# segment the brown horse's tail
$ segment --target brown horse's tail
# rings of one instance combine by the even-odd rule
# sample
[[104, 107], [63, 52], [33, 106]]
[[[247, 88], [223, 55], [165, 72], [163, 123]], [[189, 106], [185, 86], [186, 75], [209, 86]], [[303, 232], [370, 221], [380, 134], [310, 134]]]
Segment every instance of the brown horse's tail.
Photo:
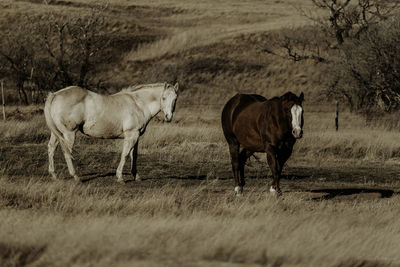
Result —
[[59, 141], [62, 148], [65, 153], [67, 153], [71, 156], [72, 152], [72, 148], [68, 143], [63, 136], [62, 132], [58, 129], [55, 123], [51, 114], [51, 107], [53, 100], [56, 95], [55, 94], [50, 92], [46, 100], [45, 104], [44, 111], [46, 122], [49, 128]]

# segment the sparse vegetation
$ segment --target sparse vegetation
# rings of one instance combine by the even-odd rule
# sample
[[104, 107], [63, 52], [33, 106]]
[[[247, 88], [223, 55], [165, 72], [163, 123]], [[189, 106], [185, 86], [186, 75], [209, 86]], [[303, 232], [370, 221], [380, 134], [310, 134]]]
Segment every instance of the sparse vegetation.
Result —
[[[360, 116], [344, 113], [340, 135], [335, 132], [330, 113], [309, 111], [305, 113], [305, 136], [295, 147], [295, 152], [284, 171], [284, 199], [275, 199], [268, 195], [266, 159], [250, 160], [248, 168], [248, 187], [243, 198], [235, 199], [233, 192], [228, 151], [219, 126], [219, 110], [211, 108], [200, 110], [182, 107], [177, 109], [174, 120], [170, 125], [157, 121], [151, 122], [139, 147], [138, 170], [144, 181], [121, 185], [116, 183], [115, 167], [118, 163], [121, 146], [120, 141], [91, 139], [78, 135], [74, 157], [78, 174], [88, 181], [82, 184], [76, 184], [70, 180], [60, 149], [56, 154], [56, 164], [63, 180], [51, 183], [47, 173], [47, 141], [49, 136], [42, 115], [33, 115], [29, 120], [0, 123], [3, 145], [0, 151], [0, 200], [1, 214], [0, 237], [3, 247], [2, 262], [14, 266], [19, 266], [23, 260], [29, 259], [34, 266], [58, 262], [58, 266], [94, 264], [99, 265], [134, 263], [148, 265], [161, 265], [168, 261], [171, 265], [190, 264], [212, 266], [224, 263], [235, 264], [273, 264], [318, 265], [328, 263], [333, 266], [348, 262], [384, 265], [398, 262], [396, 225], [393, 219], [393, 212], [398, 209], [400, 183], [395, 177], [399, 169], [395, 163], [400, 155], [399, 137], [396, 131], [379, 128], [366, 128]], [[36, 111], [27, 108], [18, 111], [28, 117]]]
[[[156, 118], [150, 124], [139, 144], [138, 171], [144, 181], [116, 184], [115, 170], [120, 158], [121, 141], [90, 139], [78, 134], [73, 155], [77, 172], [86, 182], [77, 185], [70, 179], [61, 150], [56, 150], [55, 163], [61, 181], [51, 181], [48, 174], [47, 144], [50, 133], [46, 126], [41, 105], [6, 107], [7, 121], [0, 121], [0, 265], [9, 266], [136, 266], [219, 266], [223, 265], [264, 266], [298, 265], [303, 266], [388, 266], [400, 264], [398, 251], [399, 225], [396, 220], [400, 197], [399, 165], [400, 151], [399, 121], [395, 113], [366, 121], [363, 116], [350, 112], [341, 106], [339, 133], [334, 130], [334, 106], [320, 97], [330, 80], [323, 67], [331, 63], [332, 49], [321, 31], [316, 31], [294, 6], [298, 0], [244, 2], [238, 1], [133, 1], [111, 0], [104, 12], [104, 28], [99, 29], [99, 36], [110, 45], [105, 56], [108, 60], [97, 65], [91, 74], [94, 80], [85, 80], [96, 90], [111, 93], [129, 84], [177, 80], [185, 88], [179, 96], [173, 123], [167, 124]], [[220, 113], [224, 102], [237, 92], [256, 93], [269, 97], [280, 95], [289, 90], [297, 93], [305, 91], [305, 121], [304, 136], [295, 146], [295, 151], [284, 169], [282, 182], [283, 198], [275, 199], [268, 194], [269, 172], [264, 156], [251, 159], [246, 167], [247, 185], [243, 198], [235, 198], [228, 149], [220, 127]], [[0, 30], [4, 32], [6, 22], [18, 26], [26, 13], [39, 18], [51, 12], [65, 18], [74, 13], [76, 19], [90, 12], [98, 0], [48, 1], [48, 6], [39, 1], [7, 1], [1, 1]], [[291, 47], [292, 60], [261, 52], [269, 43], [281, 49], [280, 36], [297, 36], [298, 43], [286, 42], [285, 54]], [[11, 102], [18, 97], [18, 90], [7, 80], [6, 95]], [[358, 46], [344, 42], [343, 46], [369, 54], [368, 42]], [[388, 36], [386, 30], [375, 34], [376, 42]], [[304, 3], [303, 9], [313, 7], [312, 1]], [[386, 57], [377, 66], [390, 65]], [[78, 83], [79, 71], [71, 75]], [[54, 69], [60, 68], [53, 57]], [[33, 95], [27, 90], [28, 103]], [[123, 173], [129, 174], [129, 163]], [[95, 81], [102, 81], [98, 89]], [[23, 89], [31, 85], [25, 82]]]
[[94, 87], [93, 83], [99, 84], [100, 80], [94, 80], [91, 74], [95, 71], [98, 64], [105, 60], [110, 60], [104, 54], [109, 48], [110, 40], [104, 39], [106, 25], [103, 12], [104, 8], [93, 7], [88, 13], [79, 17], [57, 14], [50, 10], [39, 19], [35, 16], [26, 15], [20, 24], [14, 25], [7, 30], [4, 36], [0, 41], [0, 62], [3, 67], [4, 76], [16, 85], [21, 102], [26, 104], [43, 102], [46, 94], [43, 92], [53, 91], [57, 88], [62, 88], [73, 84], [86, 87]]
[[368, 29], [362, 34], [359, 39], [354, 39], [344, 44], [339, 53], [330, 66], [331, 71], [331, 75], [327, 92], [332, 95], [343, 98], [349, 105], [352, 110], [362, 112], [369, 117], [386, 112], [391, 113], [400, 109], [400, 75], [398, 71], [400, 67], [400, 56], [398, 44], [400, 40], [400, 16], [397, 16]]
[[345, 39], [359, 39], [364, 31], [368, 31], [369, 28], [376, 25], [392, 16], [396, 11], [400, 3], [398, 0], [318, 0], [311, 0], [315, 7], [324, 11], [322, 15], [316, 15], [308, 10], [300, 9], [304, 15], [317, 23], [331, 36], [335, 39], [338, 45], [344, 44]]
[[398, 53], [396, 44], [400, 41], [399, 36], [400, 29], [399, 25], [400, 17], [395, 8], [399, 5], [399, 1], [380, 1], [366, 0], [354, 1], [312, 0], [313, 5], [317, 8], [323, 10], [322, 14], [314, 14], [309, 10], [298, 7], [299, 12], [317, 23], [312, 26], [299, 27], [272, 32], [268, 34], [270, 41], [263, 44], [263, 51], [297, 62], [307, 60], [311, 60], [318, 66], [319, 72], [324, 74], [322, 85], [321, 96], [339, 100], [347, 104], [351, 110], [362, 114], [368, 118], [377, 114], [398, 112], [400, 101], [399, 94]]

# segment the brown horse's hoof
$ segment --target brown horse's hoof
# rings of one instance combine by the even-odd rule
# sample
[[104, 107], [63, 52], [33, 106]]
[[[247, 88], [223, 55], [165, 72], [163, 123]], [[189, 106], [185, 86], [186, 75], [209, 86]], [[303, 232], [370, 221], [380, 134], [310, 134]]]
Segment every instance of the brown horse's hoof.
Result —
[[280, 189], [276, 189], [271, 186], [269, 190], [271, 195], [276, 196], [274, 197], [278, 197], [282, 196], [282, 191]]
[[238, 197], [243, 195], [243, 187], [237, 186], [236, 186], [234, 190], [235, 191], [235, 195]]

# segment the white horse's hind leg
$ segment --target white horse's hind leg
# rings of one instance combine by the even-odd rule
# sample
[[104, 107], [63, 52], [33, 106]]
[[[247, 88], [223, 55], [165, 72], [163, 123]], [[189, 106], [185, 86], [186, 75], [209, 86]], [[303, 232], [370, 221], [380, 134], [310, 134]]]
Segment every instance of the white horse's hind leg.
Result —
[[123, 147], [121, 156], [121, 160], [119, 164], [116, 173], [118, 183], [119, 182], [124, 182], [122, 175], [123, 168], [126, 160], [126, 158], [132, 149], [134, 144], [136, 144], [137, 141], [139, 136], [139, 131], [131, 131], [123, 133], [125, 134], [125, 138], [123, 143]]
[[[67, 164], [70, 175], [78, 182], [80, 182], [80, 178], [76, 175], [74, 167], [72, 161], [72, 157], [69, 151], [62, 151], [64, 152], [64, 156]], [[71, 151], [74, 144], [75, 136], [75, 132], [64, 132], [63, 134], [66, 141], [71, 149]]]
[[54, 153], [56, 149], [59, 142], [55, 135], [52, 133], [51, 132], [50, 142], [49, 140], [48, 147], [49, 165], [49, 169], [48, 167], [49, 172], [53, 179], [57, 179], [55, 172], [54, 165]]
[[137, 160], [138, 150], [138, 146], [139, 140], [137, 140], [133, 148], [130, 152], [131, 164], [131, 172], [133, 177], [135, 181], [140, 181], [141, 179], [138, 173], [137, 172], [137, 163], [136, 165]]

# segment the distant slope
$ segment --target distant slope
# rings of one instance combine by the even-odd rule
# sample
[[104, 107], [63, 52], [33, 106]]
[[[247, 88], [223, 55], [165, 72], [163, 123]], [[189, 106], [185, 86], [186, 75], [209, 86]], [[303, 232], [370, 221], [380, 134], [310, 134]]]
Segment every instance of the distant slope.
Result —
[[[235, 0], [217, 1], [207, 0], [199, 2], [194, 0], [183, 1], [173, 0], [139, 1], [115, 0], [108, 2], [106, 12], [107, 28], [103, 35], [111, 41], [110, 60], [101, 66], [95, 76], [104, 86], [111, 93], [126, 85], [162, 81], [179, 81], [185, 91], [179, 100], [187, 103], [218, 104], [224, 102], [226, 98], [237, 92], [257, 92], [268, 97], [281, 94], [289, 90], [298, 93], [304, 90], [308, 101], [314, 100], [318, 94], [317, 83], [320, 74], [314, 64], [309, 62], [293, 63], [262, 52], [263, 46], [268, 40], [266, 33], [288, 27], [296, 27], [310, 23], [305, 17], [301, 16], [295, 6], [300, 4], [296, 0], [244, 1]], [[5, 27], [8, 22], [23, 23], [22, 16], [26, 14], [39, 18], [48, 11], [71, 16], [80, 16], [99, 3], [97, 0], [48, 1], [48, 6], [38, 0], [14, 1], [6, 0], [0, 4], [4, 11], [0, 16], [1, 27]], [[302, 8], [308, 8], [311, 3], [301, 1]]]

